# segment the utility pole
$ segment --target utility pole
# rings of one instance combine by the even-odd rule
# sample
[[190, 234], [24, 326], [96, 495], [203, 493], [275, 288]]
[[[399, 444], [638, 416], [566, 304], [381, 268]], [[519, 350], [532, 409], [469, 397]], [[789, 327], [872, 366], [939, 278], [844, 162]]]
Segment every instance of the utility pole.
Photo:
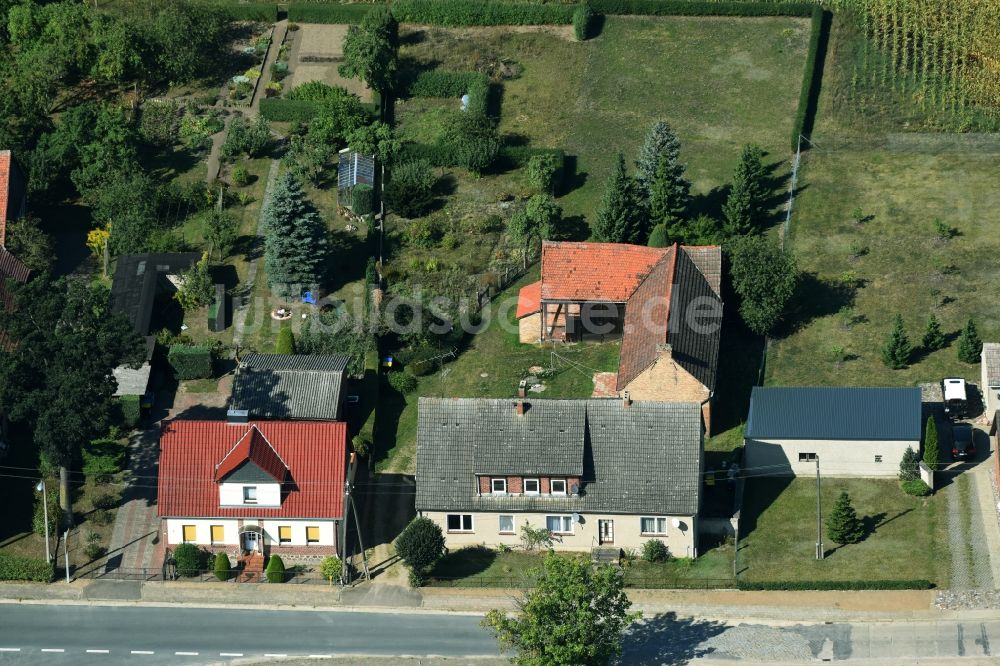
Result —
[[818, 454], [815, 459], [816, 465], [816, 498], [817, 522], [816, 560], [820, 560], [824, 559], [824, 548], [822, 540], [822, 524], [821, 501], [820, 466]]
[[[63, 546], [64, 544], [64, 557], [65, 569], [66, 583], [69, 584], [70, 582], [70, 567], [68, 557], [68, 549], [67, 545], [68, 541], [68, 528], [64, 533]], [[57, 556], [57, 550], [56, 552], [56, 558]]]

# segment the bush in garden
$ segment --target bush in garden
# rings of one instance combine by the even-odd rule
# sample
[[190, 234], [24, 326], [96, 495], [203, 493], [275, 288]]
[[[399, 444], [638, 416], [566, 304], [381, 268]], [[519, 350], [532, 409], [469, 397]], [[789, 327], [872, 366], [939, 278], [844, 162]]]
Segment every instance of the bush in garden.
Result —
[[546, 4], [492, 0], [486, 3], [479, 0], [396, 0], [392, 7], [393, 14], [399, 22], [452, 26], [527, 25], [571, 24], [574, 9], [572, 6], [555, 3]]
[[[48, 523], [50, 534], [55, 536], [59, 531], [59, 527], [62, 523], [63, 516], [63, 512], [59, 504], [59, 497], [57, 488], [54, 487], [46, 491], [48, 508]], [[41, 494], [36, 492], [35, 495], [35, 503], [32, 523], [33, 531], [40, 536], [45, 536], [45, 503]]]
[[481, 75], [472, 79], [467, 90], [468, 98], [465, 113], [484, 117], [487, 113], [489, 97], [489, 83], [485, 75]]
[[372, 446], [372, 442], [367, 436], [359, 434], [354, 436], [352, 439], [352, 445], [356, 453], [360, 456], [367, 456], [370, 451]]
[[419, 217], [428, 211], [433, 203], [433, 188], [436, 180], [431, 163], [423, 158], [411, 161], [403, 162], [392, 167], [389, 180], [385, 189], [386, 203], [395, 212], [402, 217], [411, 218]]
[[223, 552], [219, 552], [215, 557], [214, 566], [214, 572], [219, 581], [225, 581], [229, 580], [231, 573], [231, 563], [227, 554]]
[[422, 574], [441, 557], [445, 544], [444, 537], [440, 527], [427, 517], [418, 517], [413, 519], [395, 541], [395, 549], [397, 554], [411, 570], [410, 581], [419, 585], [422, 581]]
[[82, 461], [82, 471], [89, 479], [93, 479], [101, 483], [109, 481], [112, 476], [122, 471], [125, 460], [126, 449], [118, 440], [107, 438], [94, 440], [82, 447], [81, 453]]
[[171, 345], [168, 352], [168, 362], [174, 371], [175, 378], [182, 380], [208, 378], [212, 376], [212, 357], [210, 348], [203, 346]]
[[118, 507], [119, 499], [116, 495], [109, 493], [103, 493], [92, 498], [92, 504], [95, 509], [102, 510], [109, 510]]
[[279, 354], [290, 355], [295, 354], [295, 344], [294, 335], [290, 327], [283, 327], [279, 330], [275, 347], [275, 353]]
[[44, 559], [28, 558], [0, 552], [0, 580], [20, 580], [49, 583], [53, 576], [53, 565]]
[[321, 575], [329, 581], [331, 585], [335, 579], [340, 579], [342, 572], [342, 563], [339, 557], [334, 556], [330, 556], [323, 559], [320, 564], [320, 569]]
[[417, 378], [407, 371], [393, 372], [388, 374], [388, 382], [392, 388], [404, 395], [410, 393], [417, 388]]
[[270, 555], [265, 571], [266, 580], [270, 583], [284, 583], [286, 576], [284, 563], [279, 555]]
[[287, 98], [265, 98], [260, 100], [260, 114], [269, 121], [278, 122], [305, 122], [311, 120], [320, 113], [321, 103], [316, 101], [291, 99]]
[[173, 555], [175, 562], [177, 573], [182, 576], [189, 577], [197, 576], [204, 568], [206, 552], [198, 548], [195, 544], [189, 543], [184, 543], [176, 546]]
[[141, 414], [140, 396], [136, 395], [124, 395], [117, 398], [117, 414], [125, 428], [129, 430], [135, 428], [139, 421]]
[[434, 69], [419, 72], [406, 83], [404, 93], [412, 97], [457, 98], [467, 93], [474, 81], [479, 80], [486, 81], [486, 76], [479, 72], [472, 71], [458, 72]]
[[272, 79], [276, 81], [280, 81], [288, 75], [289, 68], [287, 62], [279, 61], [273, 63], [271, 69]]
[[669, 557], [669, 552], [667, 547], [662, 540], [657, 539], [653, 539], [648, 541], [643, 545], [642, 554], [643, 559], [648, 562], [661, 562], [666, 561]]
[[456, 165], [466, 168], [474, 174], [481, 174], [493, 164], [499, 154], [501, 145], [499, 133], [493, 122], [485, 115], [467, 112], [453, 115], [445, 129], [443, 144], [451, 151]]
[[352, 199], [352, 210], [357, 215], [366, 215], [374, 211], [374, 190], [370, 185], [362, 183], [354, 186], [351, 193]]
[[528, 177], [532, 185], [542, 192], [548, 194], [554, 194], [556, 176], [561, 166], [561, 162], [555, 154], [549, 153], [532, 155], [527, 162], [527, 171]]
[[436, 218], [430, 217], [411, 220], [406, 227], [406, 236], [409, 243], [416, 247], [429, 248], [433, 247], [440, 238], [442, 234], [439, 221]]
[[914, 479], [901, 482], [901, 487], [904, 492], [910, 495], [923, 497], [931, 494], [932, 490], [922, 479]]
[[286, 100], [307, 101], [324, 101], [338, 97], [347, 93], [346, 89], [338, 86], [332, 86], [321, 81], [310, 81], [301, 84], [290, 90], [285, 98]]
[[236, 165], [232, 172], [232, 180], [234, 185], [241, 187], [248, 185], [250, 181], [250, 174], [244, 165]]
[[589, 4], [586, 0], [577, 5], [572, 18], [573, 22], [574, 34], [578, 41], [583, 41], [589, 38], [593, 19], [593, 13]]
[[224, 128], [224, 123], [214, 111], [204, 115], [199, 115], [190, 111], [185, 114], [181, 120], [179, 131], [180, 140], [187, 147], [191, 149], [205, 148], [210, 142], [210, 137]]
[[143, 104], [140, 116], [139, 129], [139, 134], [147, 143], [157, 146], [171, 146], [176, 142], [178, 134], [178, 105], [172, 101], [159, 101], [149, 100]]

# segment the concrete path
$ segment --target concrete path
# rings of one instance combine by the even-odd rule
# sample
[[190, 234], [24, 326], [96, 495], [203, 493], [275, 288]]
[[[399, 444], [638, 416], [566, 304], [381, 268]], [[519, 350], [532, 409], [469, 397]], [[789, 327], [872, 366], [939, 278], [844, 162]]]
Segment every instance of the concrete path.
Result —
[[262, 68], [261, 77], [248, 110], [248, 116], [252, 118], [256, 117], [259, 112], [260, 100], [266, 95], [266, 86], [271, 80], [271, 72], [272, 66], [277, 60], [279, 51], [287, 30], [288, 20], [280, 20], [275, 25], [272, 34], [271, 42]]
[[157, 427], [133, 433], [130, 455], [130, 470], [126, 473], [127, 485], [123, 493], [122, 504], [118, 510], [110, 541], [106, 570], [160, 567], [161, 563], [154, 561], [159, 545], [153, 542], [159, 531], [159, 520], [156, 514], [156, 501], [159, 447], [159, 431]]
[[227, 137], [231, 116], [227, 115], [224, 120], [224, 128], [210, 138], [212, 143], [207, 160], [206, 184], [211, 186], [219, 176], [221, 168], [221, 155], [222, 149]]

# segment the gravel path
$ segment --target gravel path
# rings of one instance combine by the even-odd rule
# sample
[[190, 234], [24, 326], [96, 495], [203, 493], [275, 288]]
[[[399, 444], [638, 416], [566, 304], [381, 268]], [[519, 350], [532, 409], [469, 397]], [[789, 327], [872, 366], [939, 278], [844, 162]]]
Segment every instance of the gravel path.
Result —
[[976, 473], [964, 473], [954, 478], [947, 491], [948, 497], [948, 528], [951, 557], [950, 586], [951, 591], [960, 592], [971, 590], [992, 590], [994, 586], [989, 550], [982, 529], [984, 524], [980, 503], [977, 498], [977, 483], [983, 482]]

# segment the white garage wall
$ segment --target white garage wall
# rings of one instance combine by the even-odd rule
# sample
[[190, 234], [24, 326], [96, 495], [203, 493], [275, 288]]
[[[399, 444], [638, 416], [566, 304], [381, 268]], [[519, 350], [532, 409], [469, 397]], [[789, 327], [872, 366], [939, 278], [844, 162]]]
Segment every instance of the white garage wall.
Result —
[[[800, 453], [815, 453], [819, 457], [821, 475], [837, 477], [894, 477], [898, 475], [900, 462], [906, 449], [911, 446], [918, 454], [920, 450], [920, 441], [858, 441], [836, 440], [773, 440], [747, 439], [745, 443], [745, 472], [748, 476], [755, 475], [815, 475], [816, 465], [814, 461], [799, 462]], [[876, 462], [876, 456], [881, 456], [881, 462]]]

